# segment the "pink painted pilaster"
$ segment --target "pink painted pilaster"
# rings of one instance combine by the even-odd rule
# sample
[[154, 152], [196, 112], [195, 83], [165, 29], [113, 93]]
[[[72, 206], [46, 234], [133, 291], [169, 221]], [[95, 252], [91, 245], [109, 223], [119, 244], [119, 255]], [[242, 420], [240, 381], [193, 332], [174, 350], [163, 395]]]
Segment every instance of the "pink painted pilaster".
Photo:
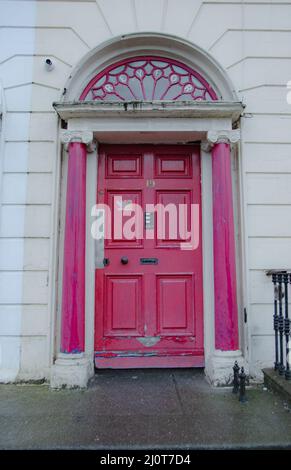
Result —
[[63, 143], [67, 142], [68, 158], [67, 188], [66, 195], [66, 210], [63, 267], [62, 296], [61, 340], [61, 353], [79, 353], [84, 352], [85, 344], [85, 248], [86, 226], [86, 164], [88, 132], [83, 139], [82, 133], [71, 133], [68, 131], [64, 131], [63, 136]]
[[213, 237], [214, 259], [214, 287], [215, 309], [215, 348], [224, 351], [238, 350], [239, 346], [236, 271], [235, 237], [234, 224], [231, 162], [230, 141], [236, 142], [239, 135], [237, 131], [228, 131], [228, 134], [224, 133], [221, 135], [209, 132], [208, 135], [208, 140], [214, 144], [212, 150], [212, 167], [213, 211]]

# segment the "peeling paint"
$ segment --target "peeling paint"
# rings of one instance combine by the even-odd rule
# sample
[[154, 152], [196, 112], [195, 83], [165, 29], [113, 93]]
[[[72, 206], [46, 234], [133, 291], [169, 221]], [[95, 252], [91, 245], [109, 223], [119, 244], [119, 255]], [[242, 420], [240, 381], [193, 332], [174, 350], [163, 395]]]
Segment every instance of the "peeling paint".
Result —
[[154, 337], [145, 337], [137, 338], [138, 341], [143, 345], [147, 347], [153, 346], [159, 342], [162, 339], [158, 336]]
[[98, 358], [110, 358], [133, 357], [147, 357], [151, 356], [166, 357], [174, 357], [178, 355], [181, 356], [193, 356], [193, 351], [170, 351], [153, 350], [151, 351], [111, 351], [95, 352], [95, 356], [98, 360]]

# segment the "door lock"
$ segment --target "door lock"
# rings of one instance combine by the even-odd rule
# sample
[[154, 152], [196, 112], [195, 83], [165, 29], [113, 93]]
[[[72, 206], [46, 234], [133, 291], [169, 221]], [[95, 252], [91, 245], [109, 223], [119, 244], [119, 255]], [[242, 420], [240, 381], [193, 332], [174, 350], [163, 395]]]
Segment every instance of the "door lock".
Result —
[[110, 258], [105, 258], [104, 257], [103, 262], [104, 267], [108, 266], [110, 264], [109, 259]]

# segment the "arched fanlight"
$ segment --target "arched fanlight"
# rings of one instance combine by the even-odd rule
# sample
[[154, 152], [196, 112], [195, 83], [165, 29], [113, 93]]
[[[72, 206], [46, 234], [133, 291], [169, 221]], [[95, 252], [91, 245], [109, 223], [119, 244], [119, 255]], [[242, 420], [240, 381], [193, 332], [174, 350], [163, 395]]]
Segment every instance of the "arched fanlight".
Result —
[[87, 101], [104, 101], [109, 102], [166, 100], [175, 101], [191, 100], [196, 101], [208, 101], [217, 100], [217, 96], [215, 92], [206, 80], [197, 72], [176, 60], [155, 56], [142, 56], [127, 59], [114, 64], [108, 67], [96, 75], [88, 84], [80, 96], [80, 100]]

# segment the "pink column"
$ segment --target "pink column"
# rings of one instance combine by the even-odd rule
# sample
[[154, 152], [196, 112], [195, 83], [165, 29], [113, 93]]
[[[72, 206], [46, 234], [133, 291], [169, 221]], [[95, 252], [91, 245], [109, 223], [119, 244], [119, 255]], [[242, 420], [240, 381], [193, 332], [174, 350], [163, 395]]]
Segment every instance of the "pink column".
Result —
[[215, 329], [215, 349], [226, 351], [239, 349], [238, 324], [237, 292], [236, 279], [236, 264], [235, 241], [232, 188], [231, 159], [229, 138], [233, 141], [237, 141], [238, 131], [229, 131], [230, 136], [226, 138], [224, 132], [222, 139], [218, 134], [213, 140], [213, 133], [207, 133], [211, 140], [215, 142], [212, 151], [212, 175], [213, 181], [212, 185], [213, 193], [213, 231], [214, 265]]
[[84, 351], [85, 335], [85, 248], [86, 226], [86, 160], [87, 150], [86, 146], [87, 142], [82, 139], [82, 134], [71, 133], [68, 131], [64, 131], [63, 138], [63, 142], [68, 142], [68, 167], [66, 201], [66, 210], [63, 267], [62, 298], [61, 339], [61, 353], [80, 353]]

